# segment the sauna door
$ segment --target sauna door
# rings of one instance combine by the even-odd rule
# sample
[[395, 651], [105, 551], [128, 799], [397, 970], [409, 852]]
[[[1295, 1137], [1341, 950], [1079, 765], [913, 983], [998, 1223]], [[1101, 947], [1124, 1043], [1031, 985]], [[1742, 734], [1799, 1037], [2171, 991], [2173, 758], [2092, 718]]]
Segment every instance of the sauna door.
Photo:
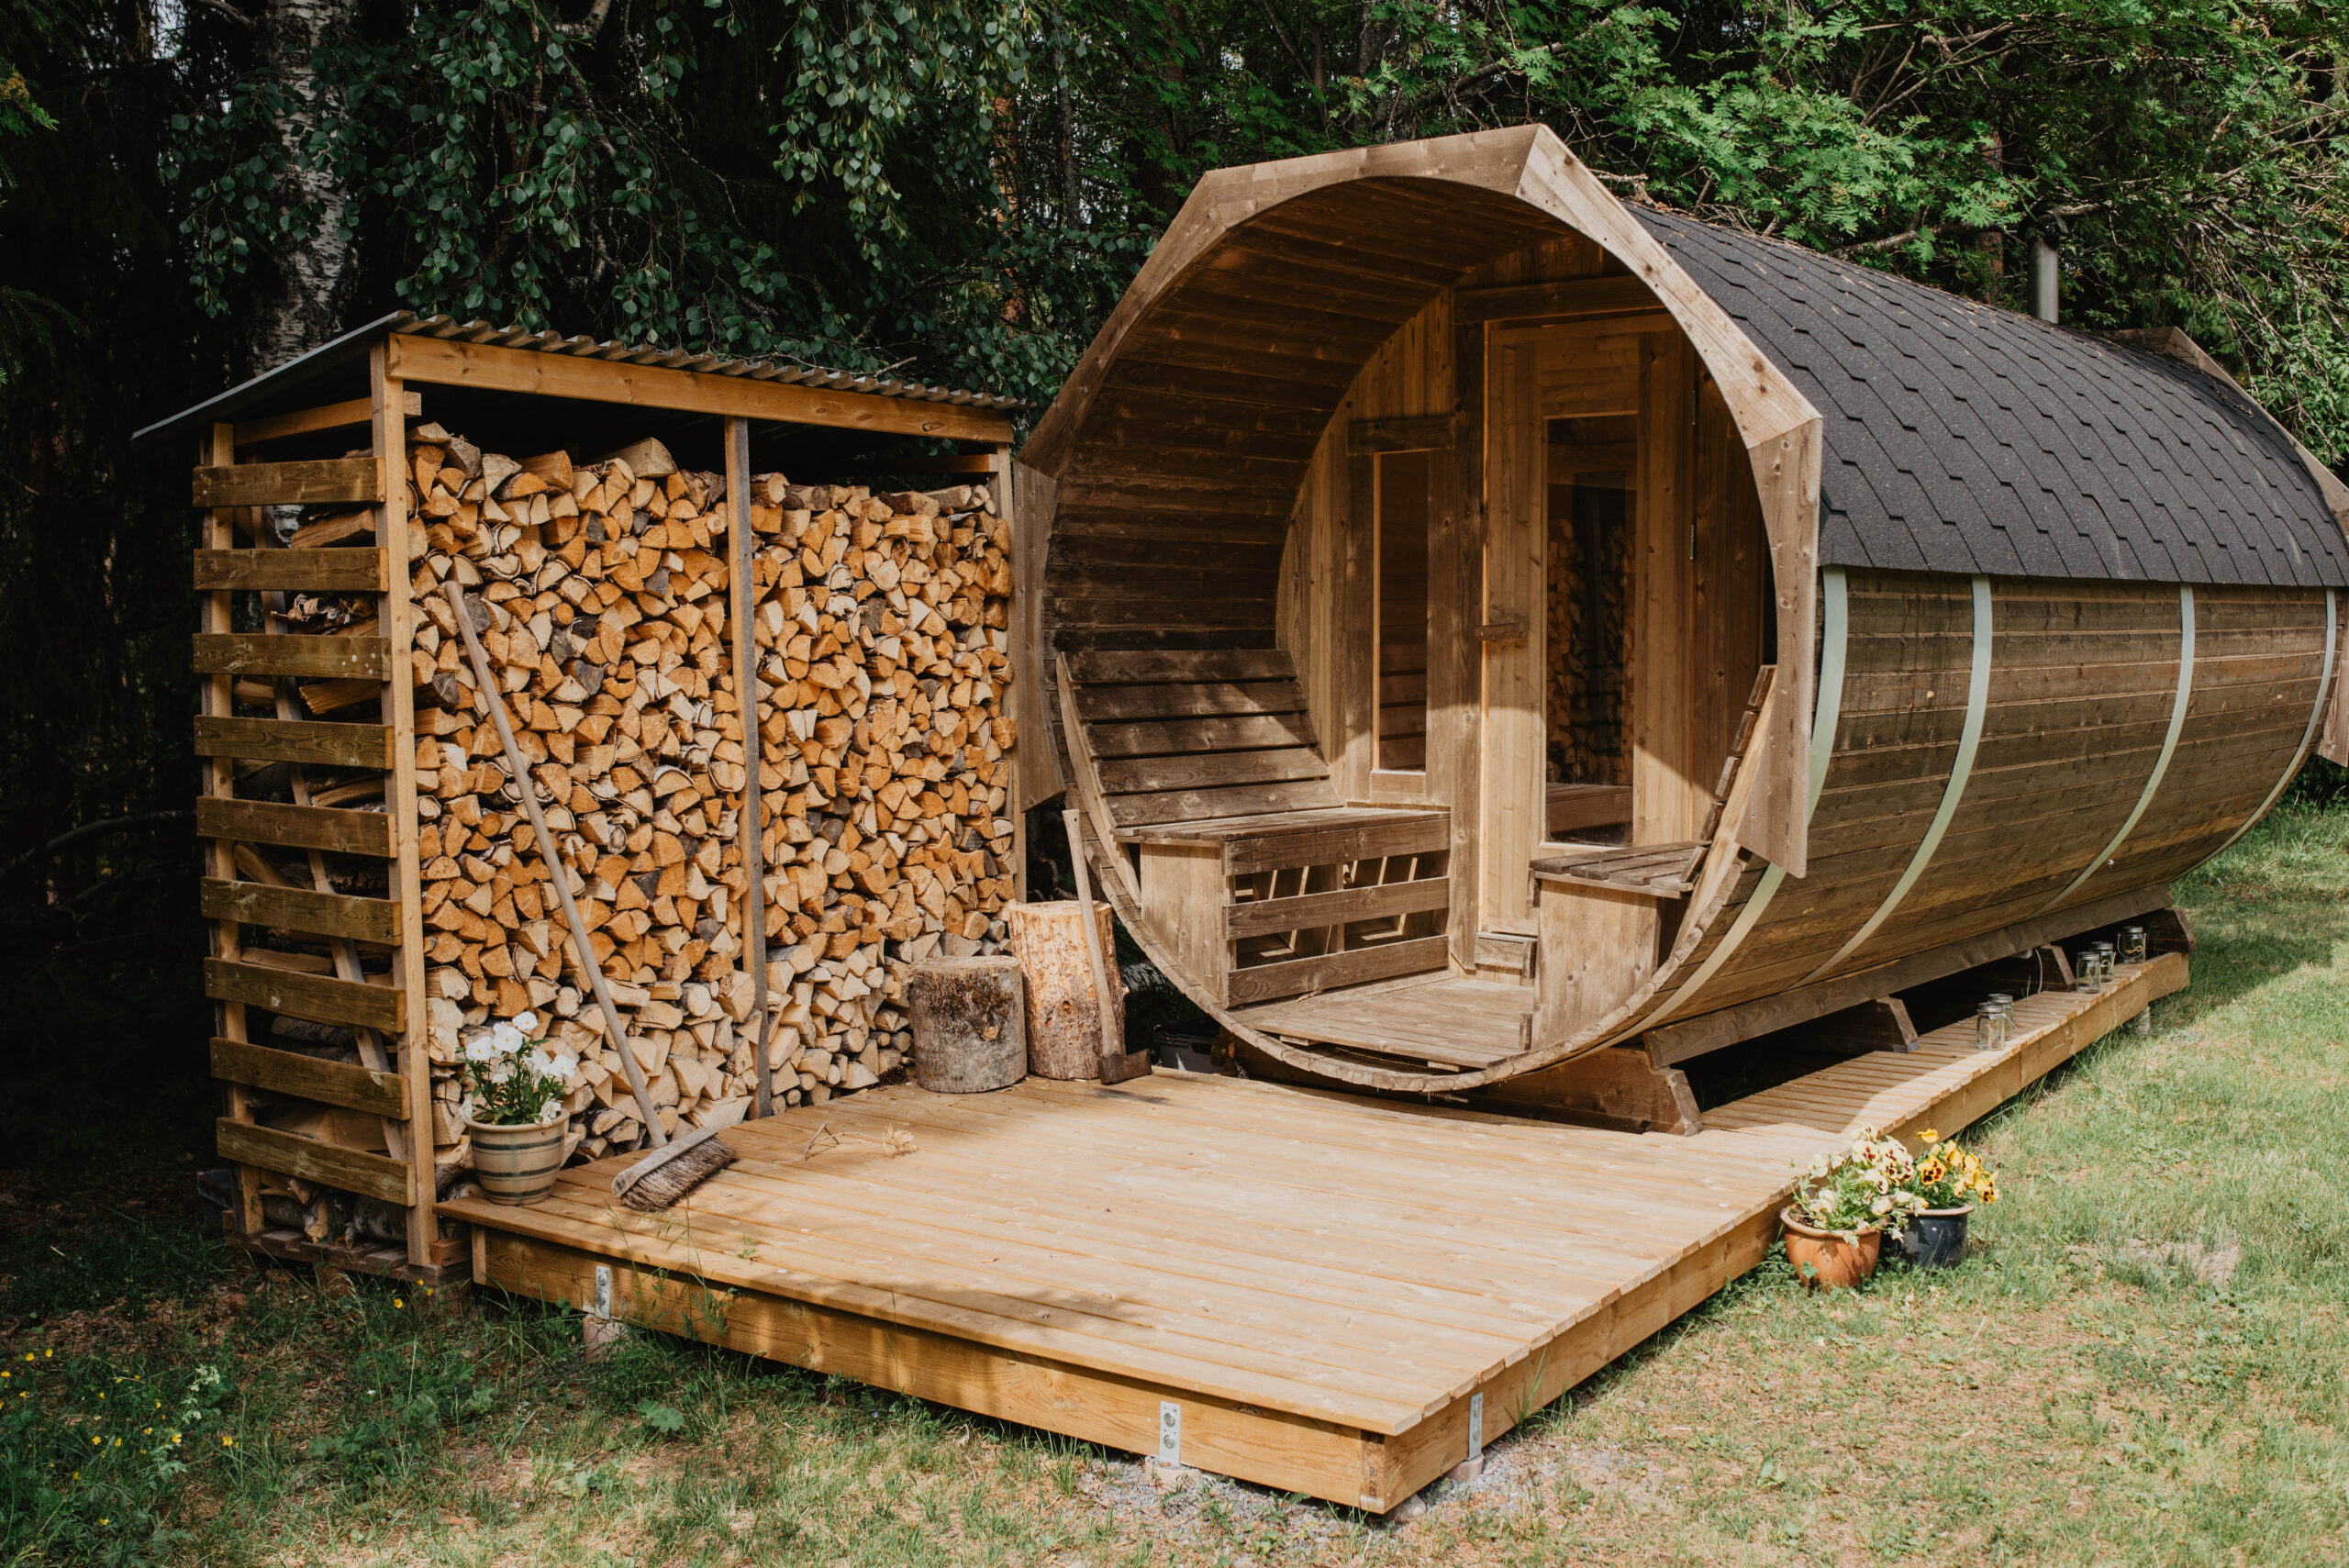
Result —
[[1531, 934], [1535, 918], [1527, 896], [1527, 867], [1551, 841], [1637, 842], [1631, 628], [1638, 589], [1635, 530], [1640, 502], [1642, 364], [1662, 334], [1627, 334], [1620, 324], [1586, 320], [1495, 329], [1489, 341], [1486, 415], [1488, 526], [1483, 644], [1484, 697], [1480, 888], [1484, 930]]
[[1767, 658], [1767, 549], [1748, 461], [1725, 407], [1677, 330], [1587, 318], [1494, 329], [1488, 339], [1486, 438], [1487, 521], [1483, 644], [1484, 697], [1479, 895], [1483, 930], [1531, 933], [1527, 864], [1575, 843], [1658, 845], [1692, 841], [1702, 829], [1757, 666]]

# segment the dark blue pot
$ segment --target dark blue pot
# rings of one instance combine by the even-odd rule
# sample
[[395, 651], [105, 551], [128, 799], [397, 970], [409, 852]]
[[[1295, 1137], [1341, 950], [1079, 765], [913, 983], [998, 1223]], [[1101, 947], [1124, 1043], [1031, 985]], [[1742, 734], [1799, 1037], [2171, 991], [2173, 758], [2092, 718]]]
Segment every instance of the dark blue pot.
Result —
[[1953, 1267], [1962, 1260], [1966, 1250], [1967, 1227], [1972, 1207], [1958, 1209], [1924, 1211], [1914, 1218], [1901, 1237], [1902, 1252], [1909, 1262], [1919, 1267]]

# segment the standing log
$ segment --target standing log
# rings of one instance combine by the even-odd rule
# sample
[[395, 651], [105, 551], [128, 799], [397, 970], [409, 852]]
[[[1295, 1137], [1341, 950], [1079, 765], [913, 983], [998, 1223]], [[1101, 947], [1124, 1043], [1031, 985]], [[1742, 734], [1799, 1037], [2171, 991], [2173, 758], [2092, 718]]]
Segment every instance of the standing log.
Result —
[[918, 1087], [941, 1094], [982, 1093], [1018, 1084], [1028, 1067], [1028, 1050], [1020, 968], [1014, 959], [996, 956], [930, 961], [914, 966], [907, 982], [913, 1037], [913, 1076]]
[[[1038, 1076], [1067, 1080], [1098, 1080], [1104, 1051], [1104, 1010], [1097, 1004], [1084, 932], [1075, 900], [1009, 905], [1007, 909], [1008, 944], [1017, 957], [1026, 987], [1030, 1070]], [[1097, 901], [1091, 905], [1101, 951], [1115, 951], [1109, 905]], [[1114, 998], [1114, 1027], [1120, 1040], [1124, 1031], [1124, 989], [1114, 964], [1108, 966], [1108, 984]]]

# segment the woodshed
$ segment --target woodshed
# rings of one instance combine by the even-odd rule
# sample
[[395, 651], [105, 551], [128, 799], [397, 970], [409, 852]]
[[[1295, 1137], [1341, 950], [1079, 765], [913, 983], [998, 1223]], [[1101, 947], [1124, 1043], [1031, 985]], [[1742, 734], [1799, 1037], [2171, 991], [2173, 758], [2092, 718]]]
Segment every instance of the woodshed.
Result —
[[[251, 1248], [433, 1280], [468, 1272], [462, 1228], [435, 1213], [469, 1165], [454, 1072], [465, 1040], [494, 1020], [532, 1012], [581, 1064], [566, 1093], [573, 1146], [591, 1156], [636, 1147], [645, 1133], [546, 883], [566, 874], [626, 1014], [665, 1130], [740, 1112], [757, 1082], [751, 1035], [763, 971], [777, 1109], [869, 1085], [897, 1066], [907, 1043], [903, 971], [928, 953], [991, 951], [1018, 879], [1009, 623], [1008, 399], [869, 378], [395, 315], [141, 433], [191, 444], [201, 526], [197, 830], [205, 841], [212, 1073], [228, 1085], [218, 1144], [238, 1173], [228, 1229]], [[440, 587], [460, 584], [523, 740], [555, 851], [535, 841]], [[809, 480], [949, 475], [929, 491]], [[754, 745], [741, 725], [743, 671], [752, 672]], [[757, 839], [742, 829], [749, 791], [763, 802]]]

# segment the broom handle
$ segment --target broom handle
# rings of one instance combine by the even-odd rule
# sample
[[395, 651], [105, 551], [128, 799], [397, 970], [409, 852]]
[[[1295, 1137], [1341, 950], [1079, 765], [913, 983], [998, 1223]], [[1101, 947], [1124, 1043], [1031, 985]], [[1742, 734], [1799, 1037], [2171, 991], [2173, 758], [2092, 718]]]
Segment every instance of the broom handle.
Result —
[[648, 1085], [589, 940], [589, 933], [567, 886], [569, 869], [561, 861], [536, 797], [536, 785], [518, 746], [495, 674], [473, 628], [459, 584], [452, 579], [443, 584], [484, 700], [501, 740], [507, 762], [571, 932], [580, 966], [588, 978], [654, 1148], [664, 1147], [669, 1140], [660, 1125]]
[[763, 855], [762, 739], [756, 724], [755, 623], [756, 592], [750, 484], [749, 421], [730, 416], [726, 422], [726, 495], [732, 535], [733, 649], [735, 688], [745, 772], [744, 806], [737, 823], [746, 882], [745, 903], [746, 957], [751, 969], [756, 1056], [755, 1092], [751, 1117], [769, 1115], [773, 1088], [768, 1050], [774, 1021], [769, 1012]]

